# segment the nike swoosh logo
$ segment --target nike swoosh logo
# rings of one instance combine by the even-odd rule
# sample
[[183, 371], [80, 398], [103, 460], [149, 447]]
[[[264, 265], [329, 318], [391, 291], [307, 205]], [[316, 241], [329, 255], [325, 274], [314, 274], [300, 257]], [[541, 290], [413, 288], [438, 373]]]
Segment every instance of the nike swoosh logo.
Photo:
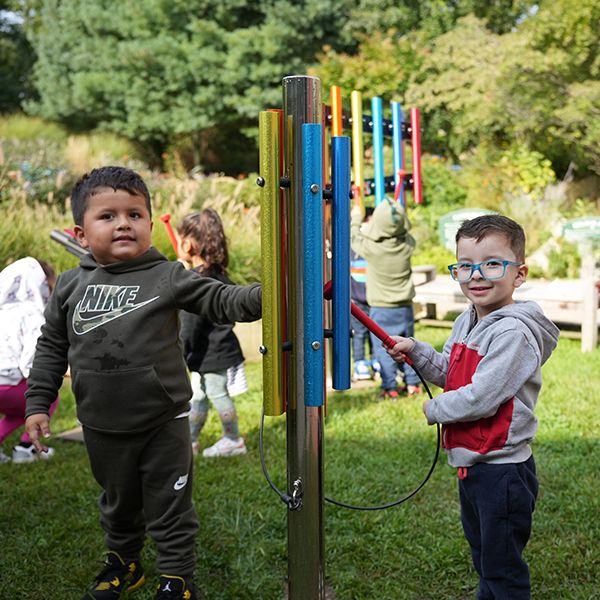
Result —
[[180, 476], [178, 480], [175, 483], [173, 487], [177, 491], [181, 490], [187, 483], [188, 479], [188, 475], [186, 474], [187, 475]]
[[127, 305], [105, 313], [88, 318], [83, 317], [80, 312], [81, 300], [76, 306], [73, 314], [72, 323], [73, 331], [78, 335], [83, 335], [94, 329], [123, 316], [148, 304], [158, 299], [159, 295], [148, 300], [135, 305]]

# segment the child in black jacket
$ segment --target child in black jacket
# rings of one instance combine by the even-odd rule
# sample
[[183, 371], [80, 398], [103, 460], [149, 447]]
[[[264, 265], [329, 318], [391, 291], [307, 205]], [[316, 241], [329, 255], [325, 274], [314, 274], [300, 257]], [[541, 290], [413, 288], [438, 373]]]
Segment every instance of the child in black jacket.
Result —
[[[231, 456], [247, 453], [245, 443], [239, 432], [237, 413], [227, 387], [227, 370], [242, 365], [244, 358], [238, 339], [233, 331], [233, 323], [218, 324], [205, 317], [183, 312], [181, 334], [186, 362], [191, 373], [191, 381], [193, 392], [190, 425], [193, 453], [197, 454], [199, 450], [198, 438], [207, 418], [210, 400], [216, 408], [222, 424], [223, 435], [215, 444], [203, 450], [203, 457]], [[213, 208], [206, 208], [201, 211], [187, 215], [177, 229], [179, 237], [179, 257], [201, 275], [233, 286], [232, 282], [227, 276], [228, 256], [228, 246], [221, 218]]]

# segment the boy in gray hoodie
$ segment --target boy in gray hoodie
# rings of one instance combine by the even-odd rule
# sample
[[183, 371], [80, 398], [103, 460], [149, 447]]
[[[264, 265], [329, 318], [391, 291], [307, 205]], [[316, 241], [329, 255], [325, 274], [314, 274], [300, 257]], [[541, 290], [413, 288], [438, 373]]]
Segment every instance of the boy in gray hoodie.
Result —
[[440, 395], [424, 402], [423, 409], [429, 424], [442, 423], [442, 439], [449, 463], [458, 470], [461, 518], [465, 536], [470, 545], [473, 564], [479, 576], [478, 600], [523, 600], [531, 598], [529, 568], [521, 555], [530, 536], [532, 517], [538, 490], [535, 465], [530, 444], [536, 432], [537, 422], [534, 411], [541, 386], [541, 368], [556, 346], [559, 332], [556, 326], [546, 318], [535, 301], [513, 301], [513, 293], [526, 279], [528, 268], [524, 263], [525, 236], [521, 225], [502, 215], [485, 215], [464, 222], [456, 233], [457, 263], [449, 266], [450, 273], [472, 305], [456, 319], [452, 333], [440, 354], [429, 345], [411, 338], [396, 337], [397, 344], [388, 352], [399, 363], [406, 354], [425, 378], [445, 390]]
[[179, 310], [194, 312], [216, 322], [253, 321], [261, 317], [261, 286], [232, 286], [185, 270], [180, 262], [170, 262], [151, 245], [152, 216], [149, 191], [140, 175], [122, 167], [103, 167], [83, 176], [75, 185], [71, 198], [76, 238], [91, 254], [82, 258], [79, 267], [61, 274], [49, 302], [28, 381], [26, 416], [26, 428], [38, 453], [48, 451], [42, 440], [50, 435], [49, 408], [56, 397], [68, 365], [71, 369], [72, 387], [93, 475], [103, 490], [100, 499], [100, 521], [104, 530], [108, 550], [106, 563], [83, 599], [114, 600], [144, 584], [143, 569], [139, 559], [147, 532], [157, 547], [157, 567], [161, 575], [155, 600], [196, 600], [193, 578], [198, 521], [192, 501], [192, 451], [188, 418], [192, 393], [179, 338]]

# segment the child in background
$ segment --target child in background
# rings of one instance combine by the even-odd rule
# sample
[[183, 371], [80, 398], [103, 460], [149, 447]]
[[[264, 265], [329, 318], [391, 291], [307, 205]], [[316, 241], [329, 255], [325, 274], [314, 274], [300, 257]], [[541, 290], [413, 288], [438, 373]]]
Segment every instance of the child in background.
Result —
[[[354, 365], [354, 380], [369, 380], [373, 378], [372, 361], [367, 359], [366, 347], [372, 356], [372, 345], [368, 329], [355, 317], [351, 314], [352, 346]], [[367, 315], [369, 315], [369, 307], [366, 297], [367, 265], [367, 261], [356, 252], [351, 251], [350, 285], [351, 301]], [[366, 207], [363, 223], [368, 222], [373, 212], [373, 208]]]
[[443, 428], [443, 443], [450, 465], [457, 468], [463, 530], [471, 549], [472, 560], [479, 577], [478, 600], [527, 600], [531, 597], [529, 569], [522, 555], [531, 533], [532, 515], [538, 490], [535, 464], [530, 445], [538, 426], [534, 411], [541, 386], [541, 368], [556, 346], [559, 332], [555, 325], [546, 318], [535, 301], [513, 301], [513, 291], [525, 282], [528, 271], [525, 261], [525, 236], [521, 225], [502, 215], [485, 215], [464, 222], [456, 232], [457, 263], [449, 266], [450, 273], [472, 305], [456, 319], [450, 338], [440, 354], [428, 344], [404, 337], [395, 337], [396, 344], [388, 353], [400, 362], [406, 354], [427, 380], [444, 389], [443, 393], [424, 403], [423, 408], [429, 424], [440, 423]]
[[193, 579], [196, 561], [195, 550], [198, 522], [192, 499], [193, 460], [188, 417], [192, 393], [179, 338], [179, 310], [197, 312], [216, 322], [253, 321], [261, 317], [261, 286], [230, 286], [185, 269], [179, 261], [169, 261], [151, 245], [152, 220], [150, 195], [142, 177], [127, 168], [107, 166], [91, 171], [76, 182], [71, 197], [75, 236], [82, 247], [91, 252], [80, 259], [80, 267], [61, 273], [49, 302], [28, 381], [26, 427], [38, 452], [48, 451], [42, 440], [50, 436], [49, 411], [69, 362], [77, 410], [93, 475], [102, 489], [98, 508], [108, 550], [105, 564], [83, 599], [114, 600], [140, 587], [145, 582], [140, 556], [147, 533], [154, 541], [157, 552], [156, 561], [160, 579], [154, 600], [197, 600]]
[[[410, 336], [414, 333], [414, 318], [412, 302], [415, 292], [412, 280], [411, 258], [416, 242], [409, 233], [410, 223], [404, 210], [400, 204], [385, 198], [375, 209], [370, 220], [364, 226], [362, 209], [358, 206], [354, 207], [351, 214], [351, 248], [367, 260], [368, 275], [366, 283], [367, 301], [370, 308], [370, 316], [378, 325], [391, 334]], [[407, 364], [399, 365], [389, 356], [378, 339], [371, 334], [375, 360], [380, 364], [381, 388], [380, 398], [396, 400], [399, 395], [396, 376], [400, 370], [404, 378], [402, 391], [412, 395], [420, 393], [419, 380], [413, 369]]]
[[[27, 257], [15, 261], [0, 272], [0, 413], [4, 415], [0, 420], [0, 445], [14, 431], [25, 424], [25, 418], [27, 378], [32, 364], [36, 344], [44, 319], [44, 309], [56, 280], [53, 268], [48, 263]], [[45, 459], [54, 456], [54, 450], [50, 447], [47, 453], [38, 453], [25, 431], [20, 438], [18, 445], [13, 448], [11, 456], [6, 455], [0, 447], [0, 463], [30, 463], [40, 458]], [[50, 415], [56, 409], [58, 402], [58, 397], [49, 406]]]
[[[190, 425], [193, 453], [197, 454], [199, 450], [199, 435], [207, 419], [210, 400], [217, 411], [222, 424], [223, 436], [213, 445], [203, 450], [203, 457], [232, 456], [247, 453], [245, 443], [239, 432], [236, 409], [228, 391], [228, 369], [243, 366], [244, 357], [238, 339], [233, 331], [233, 323], [218, 324], [205, 317], [183, 312], [181, 318], [182, 323], [181, 336], [184, 348], [184, 356], [190, 373], [193, 393], [190, 417]], [[234, 285], [227, 275], [229, 259], [227, 242], [221, 218], [213, 208], [206, 208], [201, 211], [187, 215], [177, 228], [179, 239], [179, 258], [191, 266], [199, 275], [217, 280], [228, 285]]]

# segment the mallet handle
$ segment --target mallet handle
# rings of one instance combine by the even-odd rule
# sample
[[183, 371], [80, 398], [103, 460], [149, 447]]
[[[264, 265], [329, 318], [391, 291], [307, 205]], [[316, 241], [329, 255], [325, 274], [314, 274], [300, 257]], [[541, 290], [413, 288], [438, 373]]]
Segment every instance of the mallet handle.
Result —
[[[351, 314], [379, 339], [381, 340], [386, 347], [392, 349], [395, 345], [395, 341], [379, 326], [365, 313], [351, 301]], [[327, 300], [331, 299], [332, 293], [332, 282], [330, 281], [324, 285], [324, 296]], [[406, 358], [405, 360], [410, 363], [410, 359]]]
[[178, 244], [177, 239], [172, 226], [170, 222], [170, 214], [166, 213], [159, 217], [164, 224], [166, 228], [168, 236], [171, 242], [173, 248], [178, 255]]

